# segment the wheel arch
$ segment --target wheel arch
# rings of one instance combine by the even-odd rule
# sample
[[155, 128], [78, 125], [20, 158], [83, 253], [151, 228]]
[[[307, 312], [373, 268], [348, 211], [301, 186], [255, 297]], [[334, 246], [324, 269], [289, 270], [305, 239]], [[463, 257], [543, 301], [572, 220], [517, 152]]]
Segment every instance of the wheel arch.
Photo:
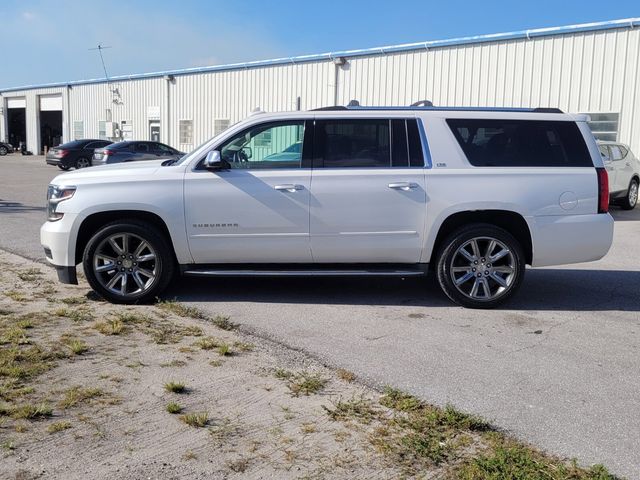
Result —
[[168, 242], [175, 261], [177, 262], [175, 250], [169, 229], [163, 219], [158, 215], [149, 211], [137, 210], [111, 210], [91, 214], [84, 219], [80, 225], [76, 239], [75, 252], [75, 263], [78, 264], [82, 262], [82, 257], [86, 246], [90, 239], [100, 228], [108, 223], [119, 220], [136, 220], [146, 222], [156, 227], [165, 237]]
[[455, 212], [448, 216], [444, 220], [440, 225], [429, 258], [429, 264], [434, 265], [437, 254], [446, 238], [453, 232], [459, 228], [472, 223], [481, 223], [490, 224], [502, 228], [511, 234], [521, 245], [525, 254], [525, 263], [531, 265], [533, 260], [533, 246], [531, 230], [524, 217], [519, 213], [510, 210], [490, 209], [485, 210], [471, 210]]

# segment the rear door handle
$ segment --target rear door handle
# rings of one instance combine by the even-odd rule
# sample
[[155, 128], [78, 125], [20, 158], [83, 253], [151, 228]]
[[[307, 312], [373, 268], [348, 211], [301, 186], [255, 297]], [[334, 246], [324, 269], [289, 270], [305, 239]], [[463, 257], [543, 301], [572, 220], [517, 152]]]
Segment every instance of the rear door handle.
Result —
[[416, 183], [406, 182], [395, 182], [393, 183], [389, 183], [388, 186], [389, 188], [397, 190], [409, 191], [409, 190], [418, 188], [418, 186]]
[[281, 184], [283, 185], [278, 185], [274, 186], [274, 189], [280, 191], [286, 191], [292, 193], [304, 189], [303, 185], [295, 184]]

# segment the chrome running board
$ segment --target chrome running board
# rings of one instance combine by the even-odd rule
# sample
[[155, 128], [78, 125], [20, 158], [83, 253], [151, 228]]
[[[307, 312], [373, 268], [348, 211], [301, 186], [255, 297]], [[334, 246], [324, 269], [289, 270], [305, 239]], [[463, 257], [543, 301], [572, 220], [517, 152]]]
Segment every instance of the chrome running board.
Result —
[[197, 277], [235, 277], [240, 276], [263, 277], [328, 277], [351, 276], [395, 276], [404, 277], [425, 275], [426, 271], [415, 269], [417, 270], [354, 270], [352, 269], [346, 270], [244, 270], [240, 269], [236, 270], [188, 269], [183, 271], [183, 275]]

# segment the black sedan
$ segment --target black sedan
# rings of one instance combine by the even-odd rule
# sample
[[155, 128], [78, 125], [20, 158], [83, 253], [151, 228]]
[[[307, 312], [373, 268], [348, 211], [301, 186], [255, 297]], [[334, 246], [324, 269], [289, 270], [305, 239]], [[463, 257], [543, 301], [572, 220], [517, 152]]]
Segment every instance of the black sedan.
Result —
[[147, 160], [170, 159], [177, 160], [185, 154], [173, 148], [159, 142], [143, 141], [124, 141], [110, 145], [106, 148], [98, 149], [94, 152], [92, 163], [94, 166], [117, 163], [126, 162]]
[[3, 156], [13, 152], [14, 150], [13, 146], [11, 144], [4, 142], [0, 142], [0, 156]]
[[73, 167], [78, 169], [91, 166], [91, 160], [95, 149], [102, 148], [111, 144], [112, 142], [104, 140], [90, 139], [85, 139], [81, 140], [77, 140], [66, 143], [51, 149], [47, 154], [46, 159], [46, 164], [58, 166], [61, 170], [67, 170]]

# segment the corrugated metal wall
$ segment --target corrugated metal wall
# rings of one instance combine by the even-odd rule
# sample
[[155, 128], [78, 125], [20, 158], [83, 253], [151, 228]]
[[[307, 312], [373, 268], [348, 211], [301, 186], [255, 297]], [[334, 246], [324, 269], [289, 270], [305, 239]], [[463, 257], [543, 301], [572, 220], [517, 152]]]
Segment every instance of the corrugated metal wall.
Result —
[[600, 31], [452, 47], [349, 59], [349, 64], [341, 70], [338, 98], [340, 105], [357, 98], [363, 105], [408, 105], [417, 100], [428, 99], [441, 106], [469, 106], [558, 107], [564, 111], [578, 113], [615, 112], [620, 114], [619, 141], [631, 144], [633, 150], [640, 154], [640, 29], [626, 28]]
[[[619, 140], [628, 144], [640, 155], [640, 28], [620, 28], [425, 49], [350, 57], [346, 65], [338, 67], [327, 60], [182, 75], [177, 75], [169, 80], [162, 77], [105, 83], [83, 84], [70, 87], [7, 92], [2, 96], [26, 96], [28, 143], [30, 149], [36, 151], [38, 143], [37, 95], [60, 92], [63, 96], [65, 141], [71, 137], [73, 121], [83, 120], [85, 137], [98, 137], [99, 121], [110, 120], [119, 124], [124, 120], [132, 121], [134, 138], [149, 139], [150, 106], [160, 110], [161, 140], [186, 151], [214, 135], [214, 119], [227, 119], [232, 124], [246, 117], [257, 105], [266, 111], [295, 110], [300, 96], [302, 109], [309, 109], [357, 99], [364, 105], [407, 105], [417, 100], [430, 99], [437, 105], [543, 107], [560, 107], [563, 111], [581, 113], [614, 112], [620, 114]], [[191, 144], [179, 144], [179, 120], [193, 120], [193, 137]], [[4, 139], [6, 126], [2, 124], [0, 134]], [[109, 91], [117, 87], [118, 95]]]

